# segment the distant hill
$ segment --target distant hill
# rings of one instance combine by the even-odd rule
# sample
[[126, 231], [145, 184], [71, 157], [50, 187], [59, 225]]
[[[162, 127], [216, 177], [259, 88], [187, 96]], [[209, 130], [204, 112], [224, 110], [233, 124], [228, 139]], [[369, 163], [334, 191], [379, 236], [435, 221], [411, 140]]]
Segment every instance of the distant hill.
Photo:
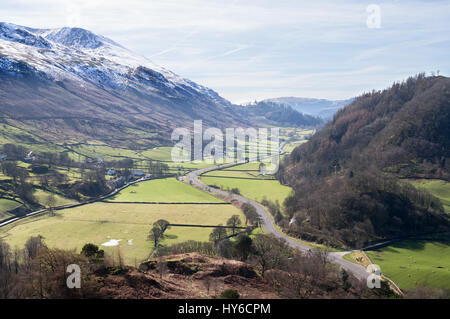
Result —
[[340, 109], [351, 103], [355, 99], [353, 98], [345, 100], [336, 100], [316, 99], [312, 98], [292, 97], [280, 97], [264, 100], [262, 102], [272, 102], [280, 105], [284, 105], [292, 107], [295, 111], [316, 117], [319, 117], [324, 120], [331, 120], [334, 114]]
[[422, 190], [417, 190], [409, 184], [401, 182], [397, 178], [431, 178], [450, 180], [450, 79], [443, 77], [428, 77], [418, 75], [383, 91], [375, 91], [358, 97], [352, 104], [337, 112], [332, 121], [306, 143], [296, 148], [282, 166], [277, 178], [295, 188], [295, 195], [287, 200], [287, 206], [290, 216], [296, 216], [298, 226], [290, 229], [298, 235], [316, 240], [328, 237], [340, 245], [357, 246], [373, 240], [424, 232], [448, 229], [448, 219], [439, 200]]
[[298, 112], [288, 105], [282, 105], [272, 102], [258, 102], [258, 103], [245, 106], [235, 106], [232, 108], [236, 113], [240, 114], [254, 125], [258, 125], [262, 124], [283, 126], [304, 127], [312, 127], [319, 126], [325, 122], [320, 118]]

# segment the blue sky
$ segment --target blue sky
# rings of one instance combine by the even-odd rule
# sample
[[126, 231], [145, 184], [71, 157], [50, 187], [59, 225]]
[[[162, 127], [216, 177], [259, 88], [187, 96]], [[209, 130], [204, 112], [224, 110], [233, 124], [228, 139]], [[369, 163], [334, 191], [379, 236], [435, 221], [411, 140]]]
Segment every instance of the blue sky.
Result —
[[[157, 1], [73, 0], [69, 1], [53, 0], [0, 0], [0, 20], [33, 27], [52, 28], [68, 25], [82, 27], [110, 38], [130, 49], [148, 57], [154, 62], [171, 70], [180, 75], [212, 88], [231, 101], [239, 103], [273, 97], [294, 96], [339, 99], [347, 98], [375, 89], [382, 89], [415, 73], [438, 71], [444, 75], [450, 75], [450, 1], [375, 1], [355, 1], [351, 0], [331, 1], [261, 1], [167, 0]], [[373, 11], [367, 12], [369, 4], [376, 4], [380, 10], [380, 28], [369, 28], [367, 22]]]

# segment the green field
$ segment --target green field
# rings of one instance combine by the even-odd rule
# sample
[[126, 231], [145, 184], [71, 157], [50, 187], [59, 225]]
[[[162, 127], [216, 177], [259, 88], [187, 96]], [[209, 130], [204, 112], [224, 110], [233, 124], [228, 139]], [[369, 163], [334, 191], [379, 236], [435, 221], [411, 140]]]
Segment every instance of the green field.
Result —
[[[34, 195], [36, 199], [40, 204], [44, 206], [48, 206], [47, 203], [48, 199], [51, 194], [50, 192], [39, 189], [34, 190]], [[73, 204], [77, 203], [77, 201], [73, 200], [57, 194], [54, 194], [54, 198], [55, 202], [54, 207], [66, 205]]]
[[0, 221], [4, 220], [13, 216], [13, 215], [8, 213], [8, 211], [12, 210], [22, 205], [22, 204], [15, 201], [3, 198], [0, 198]]
[[[198, 205], [127, 204], [111, 203], [95, 203], [79, 207], [56, 212], [56, 216], [51, 217], [47, 215], [23, 220], [5, 228], [0, 229], [0, 236], [13, 247], [21, 247], [30, 236], [43, 235], [48, 246], [69, 249], [75, 249], [79, 251], [85, 243], [90, 242], [100, 245], [113, 239], [120, 240], [119, 245], [114, 247], [101, 246], [109, 254], [117, 254], [118, 246], [127, 264], [134, 265], [135, 261], [139, 262], [148, 256], [153, 247], [151, 242], [146, 240], [149, 231], [153, 222], [159, 219], [165, 219], [172, 223], [208, 225], [226, 224], [227, 219], [236, 213], [244, 221], [242, 213], [235, 207], [231, 205], [210, 205], [206, 204]], [[167, 237], [161, 244], [168, 245], [188, 240], [208, 241], [211, 228], [194, 228], [172, 227], [166, 231]]]
[[366, 251], [366, 253], [373, 263], [379, 265], [383, 274], [391, 279], [403, 290], [410, 290], [419, 286], [429, 286], [450, 289], [450, 237], [448, 233], [446, 236], [435, 236], [429, 240], [405, 240], [380, 249], [370, 251]]
[[432, 194], [440, 199], [443, 205], [446, 212], [450, 214], [450, 183], [442, 180], [405, 180], [412, 184], [416, 187], [423, 188], [427, 190]]
[[291, 153], [296, 147], [303, 144], [307, 142], [307, 140], [303, 140], [301, 141], [289, 142], [284, 145], [283, 150], [283, 151], [287, 153]]
[[179, 181], [174, 178], [165, 178], [163, 179], [159, 179], [151, 180], [135, 184], [128, 187], [112, 198], [107, 201], [115, 202], [152, 202], [175, 203], [222, 203], [225, 202], [211, 195], [205, 193], [197, 189]]
[[259, 163], [249, 163], [222, 170], [209, 172], [201, 176], [202, 181], [207, 184], [217, 186], [223, 189], [232, 188], [238, 188], [243, 196], [260, 202], [265, 198], [274, 202], [277, 200], [282, 204], [284, 200], [291, 192], [291, 188], [280, 184], [277, 180], [270, 176], [258, 176]]

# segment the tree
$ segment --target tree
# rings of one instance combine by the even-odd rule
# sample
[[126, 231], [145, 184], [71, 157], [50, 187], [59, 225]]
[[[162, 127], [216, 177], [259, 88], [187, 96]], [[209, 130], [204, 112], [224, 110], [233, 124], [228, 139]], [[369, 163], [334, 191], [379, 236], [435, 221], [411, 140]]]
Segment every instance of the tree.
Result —
[[246, 225], [249, 223], [253, 224], [254, 225], [258, 224], [259, 220], [259, 215], [258, 215], [256, 210], [255, 207], [247, 203], [244, 203], [241, 208], [243, 212], [246, 219], [245, 223]]
[[0, 271], [9, 264], [8, 263], [8, 262], [11, 254], [9, 245], [6, 243], [0, 238]]
[[37, 235], [39, 236], [31, 237], [26, 241], [25, 246], [25, 251], [26, 255], [29, 259], [33, 259], [37, 257], [41, 249], [45, 248], [46, 246], [43, 241], [44, 237]]
[[236, 231], [235, 228], [240, 226], [242, 223], [240, 219], [239, 215], [234, 215], [230, 217], [230, 218], [227, 222], [227, 226], [228, 226], [232, 227], [232, 234], [234, 235]]
[[346, 270], [342, 268], [340, 273], [341, 275], [342, 286], [345, 291], [347, 291], [351, 288], [351, 284], [349, 280], [349, 275]]
[[100, 248], [96, 245], [91, 243], [88, 243], [84, 245], [81, 251], [81, 254], [89, 258], [97, 259], [101, 259], [104, 258], [104, 250], [98, 249]]
[[240, 258], [242, 261], [246, 261], [249, 255], [252, 250], [252, 240], [249, 236], [245, 234], [240, 234], [242, 235], [239, 235], [235, 243], [234, 244], [234, 249], [236, 253]]
[[210, 288], [212, 283], [212, 278], [210, 276], [206, 276], [205, 278], [204, 276], [204, 280], [203, 283], [205, 287], [207, 290], [207, 291], [208, 296], [210, 292]]
[[160, 219], [153, 223], [154, 228], [155, 227], [158, 227], [161, 231], [163, 233], [169, 228], [169, 224], [170, 224], [167, 220], [161, 219]]
[[54, 214], [53, 208], [55, 207], [56, 203], [56, 199], [54, 193], [51, 193], [46, 197], [45, 202], [45, 203], [51, 216], [55, 215]]
[[291, 254], [291, 250], [284, 240], [275, 237], [271, 235], [261, 234], [258, 234], [253, 241], [253, 260], [260, 266], [261, 270], [261, 275], [264, 277], [266, 271], [270, 269], [274, 269], [279, 268], [286, 263], [287, 259]]
[[[212, 242], [216, 243], [225, 238], [227, 235], [225, 228], [221, 227], [217, 227], [215, 228], [214, 228], [209, 237]], [[222, 226], [221, 224], [218, 226]]]
[[167, 263], [164, 259], [160, 257], [157, 262], [157, 266], [160, 276], [160, 277], [162, 280], [167, 271], [168, 270]]
[[169, 224], [170, 224], [167, 220], [161, 219], [153, 223], [153, 227], [150, 232], [148, 236], [148, 239], [154, 242], [154, 246], [157, 247], [160, 240], [164, 238], [164, 232], [169, 228]]
[[153, 241], [155, 249], [157, 247], [160, 240], [163, 234], [160, 228], [156, 227], [153, 227], [150, 232], [148, 236], [148, 239], [151, 241]]
[[35, 203], [36, 201], [33, 194], [33, 187], [31, 184], [24, 182], [23, 182], [16, 185], [15, 190], [15, 191], [20, 198], [25, 201], [29, 203]]
[[282, 213], [281, 215], [280, 211], [277, 211], [276, 215], [274, 216], [274, 220], [277, 225], [283, 218]]
[[16, 146], [15, 144], [7, 143], [8, 144], [4, 144], [2, 148], [2, 152], [6, 154], [9, 159], [19, 160], [24, 158], [28, 152], [28, 151], [25, 147], [21, 146]]
[[241, 193], [239, 189], [240, 188], [233, 188], [229, 191], [231, 191], [231, 193], [238, 195], [242, 194]]

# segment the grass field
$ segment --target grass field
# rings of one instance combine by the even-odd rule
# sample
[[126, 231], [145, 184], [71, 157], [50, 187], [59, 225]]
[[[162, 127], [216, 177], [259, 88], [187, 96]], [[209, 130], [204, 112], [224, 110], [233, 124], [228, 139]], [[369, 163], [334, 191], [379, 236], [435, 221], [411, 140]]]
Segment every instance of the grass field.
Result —
[[[164, 205], [101, 203], [96, 203], [75, 208], [59, 211], [56, 216], [42, 216], [24, 220], [0, 230], [0, 236], [13, 247], [21, 247], [30, 236], [43, 235], [48, 246], [69, 249], [75, 249], [79, 251], [85, 243], [90, 242], [100, 245], [113, 239], [120, 240], [118, 247], [101, 247], [109, 254], [116, 254], [119, 248], [124, 257], [127, 264], [134, 265], [135, 261], [139, 262], [148, 256], [153, 247], [151, 242], [147, 241], [147, 236], [153, 222], [161, 218], [173, 223], [208, 225], [224, 224], [234, 214], [241, 216], [241, 220], [245, 221], [242, 213], [235, 207], [231, 205]], [[211, 228], [194, 228], [172, 227], [166, 231], [167, 237], [161, 244], [168, 245], [188, 240], [208, 241]]]
[[363, 252], [359, 251], [355, 251], [355, 252], [347, 254], [343, 256], [344, 259], [361, 265], [366, 268], [371, 264], [370, 260], [368, 260], [368, 259]]
[[167, 178], [163, 179], [157, 179], [138, 183], [128, 187], [112, 198], [108, 201], [125, 202], [153, 202], [176, 203], [222, 203], [225, 202], [211, 195], [205, 193], [195, 188], [181, 182], [180, 182], [174, 178]]
[[442, 180], [405, 180], [417, 187], [423, 188], [427, 190], [432, 194], [440, 199], [443, 205], [446, 212], [450, 214], [450, 183]]
[[214, 185], [224, 189], [229, 188], [238, 188], [243, 196], [247, 197], [260, 202], [265, 198], [274, 202], [277, 200], [282, 204], [284, 200], [291, 192], [291, 188], [280, 184], [278, 181], [269, 176], [258, 177], [258, 173], [259, 163], [249, 163], [218, 171], [212, 171], [201, 176], [202, 181], [209, 185]]
[[303, 144], [307, 142], [307, 140], [301, 140], [303, 141], [299, 141], [289, 142], [284, 145], [283, 150], [284, 151], [287, 153], [291, 153], [296, 147]]
[[366, 251], [366, 253], [373, 263], [379, 265], [383, 274], [391, 279], [403, 290], [409, 290], [419, 286], [429, 286], [450, 289], [450, 238], [448, 234], [445, 236], [434, 236], [434, 238], [429, 240], [405, 240], [380, 249], [370, 251]]
[[[40, 189], [36, 189], [34, 192], [34, 195], [38, 202], [42, 205], [47, 206], [47, 201], [51, 193]], [[54, 206], [59, 206], [73, 204], [77, 203], [77, 201], [67, 198], [57, 194], [54, 194], [55, 203]]]
[[8, 213], [8, 211], [12, 210], [22, 205], [22, 204], [15, 201], [3, 198], [0, 198], [0, 221], [4, 220], [13, 216], [13, 215]]
[[172, 147], [159, 147], [151, 149], [145, 151], [141, 153], [144, 157], [153, 159], [154, 160], [167, 161], [171, 162], [172, 161], [171, 156]]

